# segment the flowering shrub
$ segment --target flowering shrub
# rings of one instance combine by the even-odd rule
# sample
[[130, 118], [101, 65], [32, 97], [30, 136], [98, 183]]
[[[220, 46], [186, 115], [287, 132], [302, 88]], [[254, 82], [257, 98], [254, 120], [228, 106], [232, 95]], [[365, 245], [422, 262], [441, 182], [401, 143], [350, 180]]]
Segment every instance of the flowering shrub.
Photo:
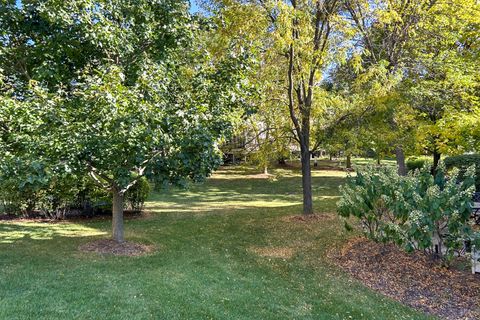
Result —
[[405, 177], [399, 176], [393, 168], [367, 168], [348, 178], [347, 183], [340, 188], [342, 197], [338, 204], [338, 213], [345, 218], [352, 216], [358, 217], [367, 236], [375, 241], [392, 242], [403, 247], [406, 251], [421, 250], [440, 256], [447, 265], [451, 261], [457, 251], [463, 248], [464, 241], [470, 239], [473, 235], [470, 218], [472, 210], [472, 195], [475, 190], [475, 170], [473, 166], [467, 169], [460, 183], [458, 177], [458, 171], [454, 171], [451, 175], [447, 177], [445, 167], [440, 165], [435, 176], [430, 175], [430, 167], [427, 165]]

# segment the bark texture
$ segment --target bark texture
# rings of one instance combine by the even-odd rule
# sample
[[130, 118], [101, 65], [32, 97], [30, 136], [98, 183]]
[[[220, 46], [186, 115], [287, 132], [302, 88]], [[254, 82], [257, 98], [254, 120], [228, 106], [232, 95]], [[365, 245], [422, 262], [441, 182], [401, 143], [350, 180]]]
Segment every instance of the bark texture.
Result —
[[310, 157], [310, 153], [307, 146], [307, 148], [302, 147], [301, 157], [302, 169], [302, 177], [303, 199], [303, 214], [308, 215], [313, 214], [312, 186], [311, 171]]
[[395, 152], [396, 156], [397, 167], [398, 173], [400, 176], [404, 176], [407, 174], [407, 170], [405, 161], [405, 157], [403, 149], [401, 146], [396, 146]]
[[124, 233], [123, 210], [123, 193], [115, 190], [113, 192], [113, 197], [112, 220], [112, 239], [119, 243], [124, 242]]
[[352, 167], [351, 156], [349, 153], [346, 157], [346, 167], [347, 169], [351, 169]]
[[436, 149], [433, 154], [433, 159], [432, 174], [435, 174], [437, 170], [441, 157], [441, 153], [439, 153]]

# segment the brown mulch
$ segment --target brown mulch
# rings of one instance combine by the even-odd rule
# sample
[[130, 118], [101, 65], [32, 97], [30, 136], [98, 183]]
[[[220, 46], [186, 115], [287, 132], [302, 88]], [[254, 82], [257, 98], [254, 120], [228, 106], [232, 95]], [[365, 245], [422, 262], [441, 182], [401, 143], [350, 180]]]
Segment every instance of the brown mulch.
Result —
[[444, 319], [453, 320], [480, 319], [480, 275], [471, 275], [471, 269], [461, 270], [440, 268], [438, 262], [420, 252], [410, 254], [406, 253], [396, 246], [389, 244], [380, 244], [361, 238], [352, 241], [339, 252], [331, 252], [330, 256], [335, 263], [367, 286], [402, 303], [426, 313], [432, 314]]
[[101, 239], [80, 246], [79, 249], [80, 251], [89, 252], [93, 252], [103, 254], [110, 254], [120, 256], [138, 256], [142, 255], [147, 254], [153, 251], [153, 246], [130, 242], [119, 243], [111, 239]]

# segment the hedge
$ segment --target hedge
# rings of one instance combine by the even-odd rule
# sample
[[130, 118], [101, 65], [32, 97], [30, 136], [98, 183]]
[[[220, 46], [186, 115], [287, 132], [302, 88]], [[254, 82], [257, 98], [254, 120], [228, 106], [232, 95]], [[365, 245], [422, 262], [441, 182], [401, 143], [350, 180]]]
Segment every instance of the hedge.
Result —
[[422, 169], [423, 167], [426, 163], [430, 164], [432, 163], [432, 159], [429, 157], [424, 156], [418, 157], [412, 156], [407, 159], [406, 164], [408, 171], [413, 171], [417, 169]]

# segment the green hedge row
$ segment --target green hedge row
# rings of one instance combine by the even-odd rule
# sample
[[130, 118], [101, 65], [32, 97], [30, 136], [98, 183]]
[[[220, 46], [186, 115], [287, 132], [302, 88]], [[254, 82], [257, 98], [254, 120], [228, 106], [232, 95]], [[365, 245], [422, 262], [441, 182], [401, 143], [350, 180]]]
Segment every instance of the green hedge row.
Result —
[[406, 164], [408, 171], [413, 171], [417, 169], [422, 169], [425, 164], [432, 164], [433, 161], [432, 161], [431, 157], [423, 156], [418, 157], [414, 156], [413, 157], [409, 157], [406, 162]]

